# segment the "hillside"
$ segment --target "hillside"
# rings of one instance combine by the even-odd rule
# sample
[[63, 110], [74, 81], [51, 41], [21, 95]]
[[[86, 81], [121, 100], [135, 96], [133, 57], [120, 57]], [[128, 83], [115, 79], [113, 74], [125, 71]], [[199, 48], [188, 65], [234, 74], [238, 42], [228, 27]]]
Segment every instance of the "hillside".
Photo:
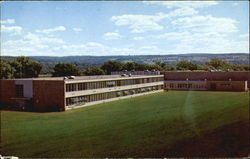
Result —
[[[160, 61], [166, 63], [170, 65], [174, 65], [179, 62], [185, 60], [193, 62], [197, 64], [203, 64], [213, 58], [219, 58], [227, 61], [232, 64], [249, 64], [249, 54], [240, 53], [238, 54], [187, 54], [165, 55], [147, 55], [125, 56], [65, 56], [61, 57], [51, 56], [30, 56], [31, 58], [41, 62], [45, 64], [49, 65], [60, 62], [68, 62], [77, 64], [81, 64], [83, 66], [98, 66], [109, 60], [116, 60], [121, 62], [125, 62], [132, 61], [140, 63], [146, 63], [148, 64]], [[3, 58], [15, 58], [13, 57], [7, 56], [3, 56]]]
[[249, 125], [248, 121], [249, 117], [248, 93], [228, 92], [170, 91], [121, 100], [58, 113], [37, 113], [21, 112], [1, 111], [1, 154], [6, 155], [11, 155], [30, 158], [63, 158], [116, 157], [176, 157], [180, 156], [201, 157], [247, 157], [249, 149], [249, 136], [248, 131]]

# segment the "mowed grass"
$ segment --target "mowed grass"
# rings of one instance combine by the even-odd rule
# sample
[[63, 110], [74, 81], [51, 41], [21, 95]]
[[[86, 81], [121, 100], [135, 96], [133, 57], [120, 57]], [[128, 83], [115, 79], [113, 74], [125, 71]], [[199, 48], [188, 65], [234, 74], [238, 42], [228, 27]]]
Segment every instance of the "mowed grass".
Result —
[[220, 92], [186, 91], [170, 91], [121, 100], [63, 112], [55, 113], [39, 113], [21, 112], [1, 111], [1, 154], [6, 156], [10, 155], [22, 157], [68, 157], [72, 158], [81, 157], [161, 157], [168, 156], [170, 152], [167, 151], [170, 146], [185, 139], [199, 136], [215, 129], [241, 121], [245, 121], [249, 119], [248, 93], [244, 92]]

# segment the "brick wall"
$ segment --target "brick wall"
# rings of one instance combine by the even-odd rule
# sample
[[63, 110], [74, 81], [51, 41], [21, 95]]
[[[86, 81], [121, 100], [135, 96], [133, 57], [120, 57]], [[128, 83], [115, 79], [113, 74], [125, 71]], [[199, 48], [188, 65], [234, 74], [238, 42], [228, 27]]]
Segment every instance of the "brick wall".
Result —
[[4, 104], [13, 105], [15, 104], [15, 101], [11, 99], [16, 96], [15, 85], [14, 80], [0, 80], [0, 102]]
[[35, 108], [41, 111], [43, 111], [49, 109], [53, 107], [60, 107], [63, 112], [65, 109], [65, 94], [64, 81], [57, 81], [39, 80], [33, 80], [33, 100]]
[[229, 80], [230, 77], [232, 79], [230, 80], [239, 81], [249, 81], [250, 77], [249, 76], [249, 72], [164, 72], [164, 79], [167, 80], [186, 80], [187, 78], [190, 80], [205, 80], [203, 79], [219, 81]]
[[[247, 82], [245, 81], [207, 81], [207, 86], [208, 90], [223, 91], [247, 91]], [[213, 84], [217, 85], [216, 86], [216, 87], [214, 90], [212, 87]]]

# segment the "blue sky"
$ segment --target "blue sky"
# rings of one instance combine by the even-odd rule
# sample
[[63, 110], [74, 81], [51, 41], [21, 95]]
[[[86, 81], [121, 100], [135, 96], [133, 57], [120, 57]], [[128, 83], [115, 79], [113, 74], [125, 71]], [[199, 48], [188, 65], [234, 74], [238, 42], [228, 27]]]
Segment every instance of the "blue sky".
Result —
[[197, 53], [249, 53], [249, 2], [245, 1], [178, 1], [103, 1], [60, 1], [56, 2], [42, 1], [33, 2], [25, 1], [17, 2], [1, 2], [1, 55], [6, 55], [17, 56], [21, 55], [34, 56], [55, 56], [88, 55], [100, 56], [109, 55], [155, 55], [174, 54]]

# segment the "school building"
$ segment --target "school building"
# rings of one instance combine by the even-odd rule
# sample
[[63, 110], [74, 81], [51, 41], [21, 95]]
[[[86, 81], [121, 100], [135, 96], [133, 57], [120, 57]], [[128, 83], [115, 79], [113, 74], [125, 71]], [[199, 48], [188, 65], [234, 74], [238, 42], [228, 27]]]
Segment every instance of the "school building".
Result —
[[0, 99], [1, 105], [10, 105], [11, 107], [15, 107], [25, 109], [31, 109], [39, 111], [45, 111], [49, 110], [58, 111], [64, 111], [68, 109], [76, 108], [110, 101], [126, 98], [147, 94], [152, 93], [163, 91], [164, 79], [163, 75], [106, 75], [104, 76], [80, 76], [67, 78], [65, 77], [32, 78], [22, 79], [12, 79], [0, 80]]
[[250, 85], [249, 81], [250, 77], [249, 76], [249, 72], [162, 72], [163, 75], [164, 73], [164, 89], [167, 90], [199, 90], [220, 91], [246, 91], [248, 90]]

